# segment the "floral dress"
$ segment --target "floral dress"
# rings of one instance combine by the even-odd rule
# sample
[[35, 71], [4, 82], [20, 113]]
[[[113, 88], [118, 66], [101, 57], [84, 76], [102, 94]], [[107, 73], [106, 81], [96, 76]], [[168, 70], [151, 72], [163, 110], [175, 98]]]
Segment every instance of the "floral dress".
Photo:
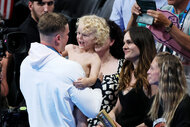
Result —
[[[118, 86], [119, 74], [121, 70], [123, 63], [124, 60], [122, 59], [120, 59], [118, 65], [117, 73], [110, 75], [104, 75], [102, 83], [102, 92], [103, 98], [101, 107], [101, 111], [103, 109], [105, 109], [106, 112], [109, 113], [115, 105], [117, 101], [118, 95]], [[88, 119], [88, 127], [95, 127], [98, 123], [100, 121], [97, 117], [93, 119], [91, 118]]]

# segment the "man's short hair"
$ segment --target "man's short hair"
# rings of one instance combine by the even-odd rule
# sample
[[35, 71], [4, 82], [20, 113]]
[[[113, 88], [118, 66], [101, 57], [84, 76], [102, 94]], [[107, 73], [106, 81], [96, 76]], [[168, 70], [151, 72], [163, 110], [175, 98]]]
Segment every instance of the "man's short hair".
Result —
[[65, 27], [68, 23], [68, 21], [64, 15], [60, 13], [50, 12], [48, 13], [46, 13], [41, 16], [43, 17], [40, 17], [38, 25], [39, 32], [44, 35], [49, 35], [62, 31], [64, 32], [65, 31]]
[[42, 0], [30, 0], [28, 1], [34, 2], [35, 1], [42, 2]]
[[[30, 0], [28, 1], [35, 2], [33, 1], [42, 2], [42, 0], [41, 0]], [[56, 0], [54, 0], [54, 1], [55, 1]]]

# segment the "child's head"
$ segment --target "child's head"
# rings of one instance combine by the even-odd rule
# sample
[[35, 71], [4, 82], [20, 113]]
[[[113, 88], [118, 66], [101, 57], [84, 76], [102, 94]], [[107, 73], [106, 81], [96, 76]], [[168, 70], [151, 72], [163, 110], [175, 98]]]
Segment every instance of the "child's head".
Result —
[[[77, 24], [76, 22], [77, 30], [77, 41], [81, 40], [85, 41], [85, 39], [89, 37], [89, 38], [91, 37], [92, 41], [93, 39], [96, 45], [101, 45], [99, 46], [103, 45], [104, 42], [107, 41], [107, 40], [109, 36], [109, 27], [106, 22], [104, 18], [99, 17], [95, 15], [87, 15], [85, 16], [84, 16], [78, 19]], [[78, 43], [80, 43], [79, 41]]]

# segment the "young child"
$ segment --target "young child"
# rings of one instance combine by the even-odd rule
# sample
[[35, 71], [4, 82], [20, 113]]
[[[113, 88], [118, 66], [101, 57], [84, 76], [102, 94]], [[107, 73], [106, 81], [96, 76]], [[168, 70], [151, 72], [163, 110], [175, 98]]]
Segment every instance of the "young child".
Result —
[[79, 78], [74, 84], [77, 88], [81, 88], [94, 85], [98, 77], [101, 64], [101, 61], [98, 55], [95, 51], [95, 46], [101, 46], [108, 39], [109, 35], [109, 27], [104, 19], [95, 15], [88, 15], [80, 18], [79, 19], [76, 24], [77, 28], [77, 32], [76, 30], [77, 35], [77, 39], [78, 45], [69, 44], [65, 47], [65, 51], [62, 54], [63, 57], [68, 56], [69, 59], [78, 62], [82, 66], [85, 72], [86, 76], [85, 78], [83, 77]]

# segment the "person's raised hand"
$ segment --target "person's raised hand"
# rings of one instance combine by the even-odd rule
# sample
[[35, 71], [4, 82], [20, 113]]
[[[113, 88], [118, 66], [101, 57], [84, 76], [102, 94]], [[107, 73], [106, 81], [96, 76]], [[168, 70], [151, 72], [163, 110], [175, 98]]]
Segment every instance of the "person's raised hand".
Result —
[[132, 15], [136, 17], [141, 14], [140, 8], [141, 9], [139, 5], [136, 3], [135, 3], [132, 8], [131, 11]]
[[166, 27], [170, 25], [171, 23], [171, 21], [165, 16], [164, 15], [162, 12], [153, 10], [147, 10], [147, 14], [153, 17], [154, 17], [154, 24]]

